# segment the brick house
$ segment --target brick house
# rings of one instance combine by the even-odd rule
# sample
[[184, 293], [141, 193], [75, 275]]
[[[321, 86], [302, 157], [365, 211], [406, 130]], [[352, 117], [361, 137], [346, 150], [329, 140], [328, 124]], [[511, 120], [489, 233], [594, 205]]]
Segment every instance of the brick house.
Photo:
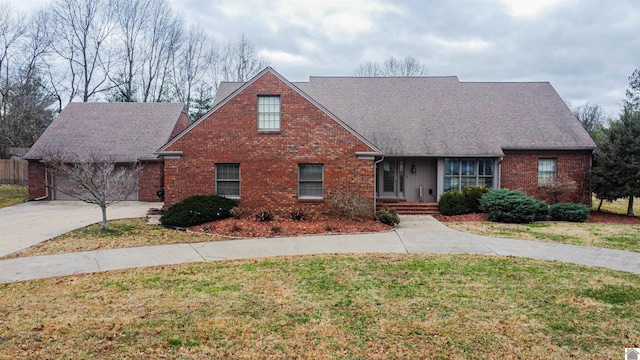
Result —
[[271, 68], [267, 68], [246, 83], [221, 83], [211, 110], [155, 153], [164, 159], [166, 207], [192, 195], [214, 193], [238, 199], [242, 207], [253, 209], [263, 207], [276, 211], [308, 206], [322, 207], [331, 193], [338, 190], [352, 192], [373, 201], [436, 202], [442, 193], [472, 185], [518, 189], [541, 198], [540, 184], [562, 180], [576, 182], [575, 191], [565, 194], [563, 201], [591, 203], [588, 173], [595, 144], [550, 84], [546, 82], [494, 83], [461, 82], [455, 77], [373, 78], [349, 77], [311, 77], [308, 82], [290, 82]]
[[138, 190], [125, 200], [158, 201], [157, 191], [163, 187], [164, 179], [164, 166], [161, 159], [154, 155], [154, 151], [185, 129], [190, 123], [182, 103], [69, 103], [53, 121], [24, 157], [28, 160], [28, 195], [30, 200], [74, 200], [67, 195], [54, 189], [53, 184], [65, 183], [66, 179], [51, 177], [41, 160], [42, 154], [52, 150], [61, 150], [71, 155], [97, 153], [110, 157], [123, 167], [138, 162], [144, 166], [138, 180]]

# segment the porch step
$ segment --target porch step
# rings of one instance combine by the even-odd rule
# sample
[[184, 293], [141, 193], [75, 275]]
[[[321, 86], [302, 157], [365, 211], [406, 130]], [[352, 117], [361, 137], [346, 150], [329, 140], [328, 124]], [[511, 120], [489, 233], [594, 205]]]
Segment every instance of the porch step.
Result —
[[404, 201], [396, 202], [382, 201], [377, 204], [377, 208], [387, 207], [395, 211], [399, 214], [404, 215], [431, 215], [440, 214], [438, 208], [438, 204], [434, 202], [408, 202]]

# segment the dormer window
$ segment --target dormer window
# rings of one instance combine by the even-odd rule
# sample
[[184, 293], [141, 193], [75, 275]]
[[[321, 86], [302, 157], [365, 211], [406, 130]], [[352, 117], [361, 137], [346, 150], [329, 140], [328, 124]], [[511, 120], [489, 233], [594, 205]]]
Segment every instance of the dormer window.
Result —
[[280, 96], [258, 96], [258, 130], [263, 131], [280, 131]]

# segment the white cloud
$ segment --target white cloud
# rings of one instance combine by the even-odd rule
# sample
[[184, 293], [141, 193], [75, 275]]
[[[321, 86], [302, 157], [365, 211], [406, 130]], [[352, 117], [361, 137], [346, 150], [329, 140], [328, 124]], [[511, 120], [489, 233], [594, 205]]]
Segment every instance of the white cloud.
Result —
[[508, 7], [510, 14], [517, 17], [534, 17], [543, 11], [547, 10], [567, 1], [565, 0], [500, 0], [504, 5]]

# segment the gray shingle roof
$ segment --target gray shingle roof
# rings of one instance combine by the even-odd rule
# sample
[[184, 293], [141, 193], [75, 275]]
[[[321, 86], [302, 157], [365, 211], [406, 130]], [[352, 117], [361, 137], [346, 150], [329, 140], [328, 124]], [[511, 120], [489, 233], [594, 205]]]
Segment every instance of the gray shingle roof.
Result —
[[152, 153], [168, 141], [173, 130], [182, 112], [183, 103], [69, 103], [54, 120], [26, 155], [27, 159], [39, 159], [43, 151], [47, 149], [54, 149], [63, 148], [74, 154], [86, 154], [94, 151], [98, 151], [103, 154], [113, 156], [117, 161], [128, 162], [141, 159], [154, 159], [158, 157]]
[[457, 77], [381, 78], [339, 77], [311, 77], [309, 82], [293, 83], [388, 155], [423, 156], [427, 155], [436, 156], [456, 155], [461, 156], [493, 156], [503, 154], [503, 149], [593, 149], [596, 145], [553, 88], [548, 82], [493, 83], [459, 82]]

